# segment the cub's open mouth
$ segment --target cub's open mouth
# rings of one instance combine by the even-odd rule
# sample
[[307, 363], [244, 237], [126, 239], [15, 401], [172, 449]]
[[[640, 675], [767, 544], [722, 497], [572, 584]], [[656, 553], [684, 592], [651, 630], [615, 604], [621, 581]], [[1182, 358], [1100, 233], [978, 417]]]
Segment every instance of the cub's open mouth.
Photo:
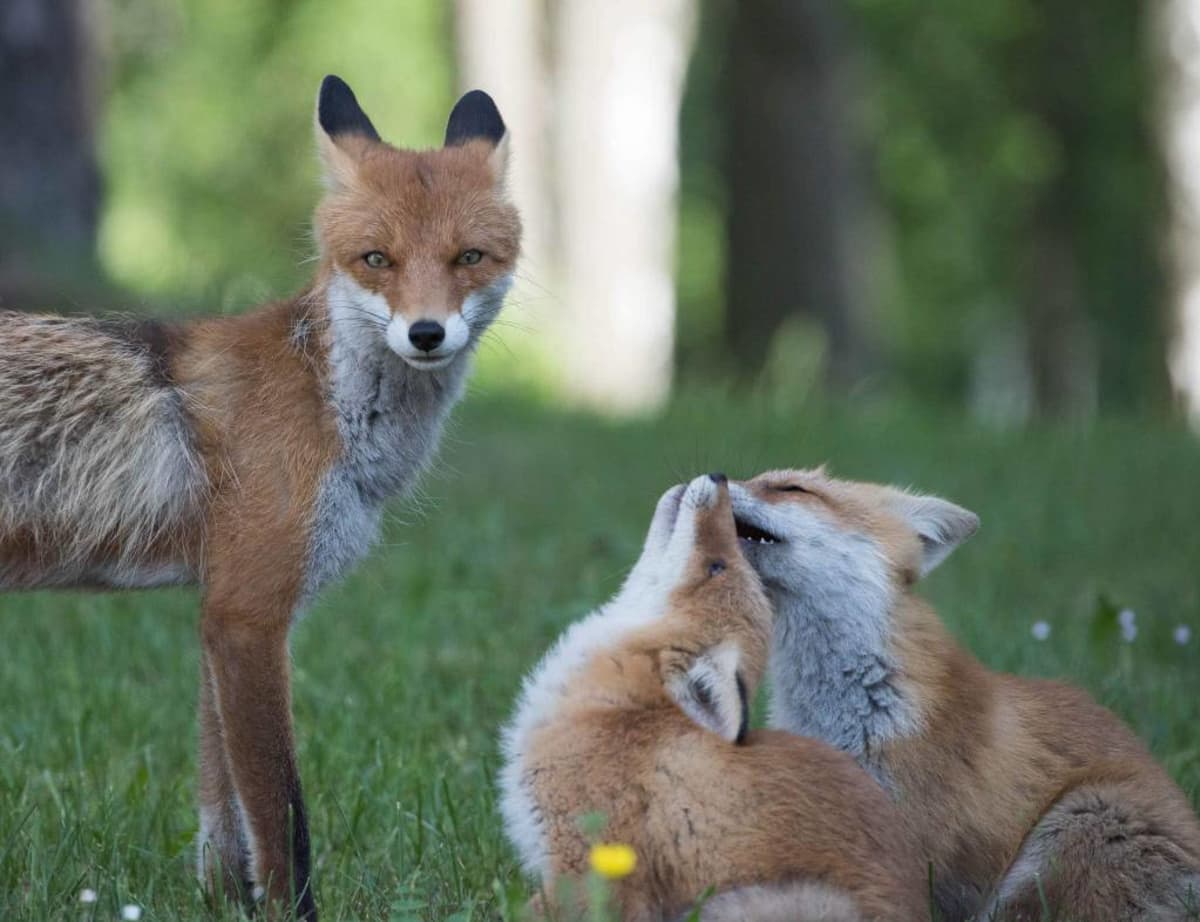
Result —
[[736, 531], [739, 539], [758, 544], [772, 544], [779, 543], [780, 539], [775, 535], [763, 529], [740, 518], [735, 517]]

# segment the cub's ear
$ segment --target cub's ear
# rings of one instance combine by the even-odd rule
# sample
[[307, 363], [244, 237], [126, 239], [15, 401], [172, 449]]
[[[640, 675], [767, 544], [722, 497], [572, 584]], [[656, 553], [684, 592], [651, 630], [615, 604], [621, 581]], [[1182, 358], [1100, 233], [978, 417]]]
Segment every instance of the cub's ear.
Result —
[[727, 643], [710, 649], [699, 655], [687, 670], [678, 672], [667, 678], [666, 690], [686, 714], [700, 726], [713, 732], [730, 742], [743, 742], [748, 729], [749, 717], [749, 702], [745, 684], [738, 670], [740, 654], [735, 644]]
[[326, 185], [331, 188], [343, 187], [349, 184], [353, 176], [356, 158], [364, 142], [380, 142], [380, 136], [358, 102], [351, 88], [340, 78], [329, 74], [323, 79], [318, 95], [316, 113], [318, 147], [322, 161]]
[[488, 160], [497, 178], [503, 177], [507, 163], [508, 150], [507, 129], [495, 103], [488, 94], [480, 90], [472, 90], [462, 96], [451, 111], [447, 124], [444, 143], [445, 147], [460, 146], [472, 141], [484, 141], [494, 149]]
[[890, 504], [893, 511], [898, 515], [916, 532], [922, 543], [922, 559], [920, 575], [925, 576], [935, 568], [960, 544], [976, 532], [980, 523], [979, 517], [973, 512], [937, 497], [910, 494], [897, 490], [892, 493]]

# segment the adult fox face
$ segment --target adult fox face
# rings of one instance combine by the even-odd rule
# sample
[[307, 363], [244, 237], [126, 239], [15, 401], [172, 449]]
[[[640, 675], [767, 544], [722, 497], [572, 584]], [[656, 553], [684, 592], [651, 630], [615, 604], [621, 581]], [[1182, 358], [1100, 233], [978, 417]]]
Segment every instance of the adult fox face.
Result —
[[506, 127], [490, 96], [478, 90], [464, 95], [450, 114], [443, 148], [427, 151], [403, 151], [383, 142], [346, 83], [331, 75], [323, 82], [317, 102], [317, 136], [327, 193], [316, 213], [316, 231], [333, 322], [374, 334], [414, 369], [444, 368], [478, 339], [497, 314], [511, 282], [519, 249], [520, 221], [505, 191]]

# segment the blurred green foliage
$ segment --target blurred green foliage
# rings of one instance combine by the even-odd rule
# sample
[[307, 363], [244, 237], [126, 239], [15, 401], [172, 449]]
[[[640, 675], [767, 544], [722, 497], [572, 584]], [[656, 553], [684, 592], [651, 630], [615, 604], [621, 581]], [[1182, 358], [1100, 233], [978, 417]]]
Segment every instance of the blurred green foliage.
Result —
[[[881, 295], [878, 336], [893, 380], [923, 398], [962, 398], [977, 343], [1014, 329], [1042, 292], [1029, 289], [1030, 236], [1036, 224], [1050, 213], [1069, 241], [1084, 310], [1097, 342], [1101, 407], [1128, 408], [1161, 402], [1165, 389], [1163, 272], [1159, 255], [1164, 215], [1161, 168], [1151, 126], [1154, 90], [1144, 6], [1124, 0], [1102, 0], [1082, 6], [1069, 0], [988, 0], [947, 4], [918, 0], [849, 0], [843, 5], [856, 92], [851, 116], [862, 146], [867, 192], [882, 230], [884, 260], [873, 268]], [[721, 78], [735, 0], [702, 0], [701, 29], [682, 114], [682, 189], [679, 286], [683, 359], [701, 358], [719, 327], [724, 239], [720, 162], [724, 153]], [[742, 15], [756, 15], [752, 0], [739, 6]], [[863, 259], [878, 256], [864, 240]]]
[[319, 191], [312, 108], [321, 78], [336, 72], [358, 89], [361, 102], [385, 138], [411, 146], [438, 145], [452, 96], [451, 6], [431, 0], [338, 0], [113, 0], [109, 13], [111, 88], [104, 120], [102, 154], [108, 197], [101, 233], [101, 254], [110, 272], [135, 291], [193, 302], [203, 299], [231, 309], [296, 290], [308, 279], [303, 264], [313, 253], [309, 221]]
[[1084, 7], [1066, 0], [981, 0], [968, 4], [932, 4], [918, 0], [852, 0], [870, 58], [865, 128], [876, 153], [876, 177], [891, 222], [899, 272], [893, 325], [908, 376], [943, 391], [954, 382], [928, 378], [963, 374], [946, 356], [946, 342], [962, 356], [970, 339], [985, 335], [1039, 292], [1021, 290], [1027, 239], [1041, 208], [1054, 209], [1067, 231], [1081, 275], [1082, 300], [1098, 338], [1101, 402], [1110, 405], [1129, 402], [1142, 384], [1162, 379], [1161, 282], [1155, 242], [1162, 218], [1160, 171], [1150, 121], [1153, 93], [1143, 6], [1120, 0], [1100, 0]]

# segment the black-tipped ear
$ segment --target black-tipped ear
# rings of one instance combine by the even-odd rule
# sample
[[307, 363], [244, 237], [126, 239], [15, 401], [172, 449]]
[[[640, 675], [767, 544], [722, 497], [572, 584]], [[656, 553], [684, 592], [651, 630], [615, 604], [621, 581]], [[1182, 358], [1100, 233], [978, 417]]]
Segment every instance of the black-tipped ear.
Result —
[[472, 90], [461, 97], [450, 114], [447, 125], [444, 146], [458, 146], [473, 140], [485, 140], [495, 146], [502, 140], [506, 132], [506, 127], [494, 102], [488, 94], [480, 90]]
[[335, 75], [327, 75], [322, 82], [318, 100], [318, 121], [324, 132], [332, 138], [344, 134], [357, 134], [378, 141], [380, 137], [370, 120], [359, 105], [351, 88], [340, 78]]

